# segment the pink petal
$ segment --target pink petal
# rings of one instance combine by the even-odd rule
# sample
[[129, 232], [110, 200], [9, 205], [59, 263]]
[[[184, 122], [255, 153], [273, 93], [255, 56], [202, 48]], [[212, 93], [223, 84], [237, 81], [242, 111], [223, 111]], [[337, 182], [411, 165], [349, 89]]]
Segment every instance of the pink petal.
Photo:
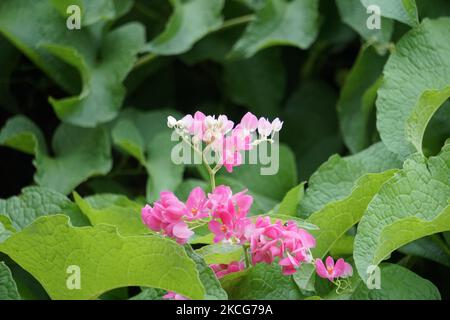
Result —
[[209, 230], [215, 234], [215, 235], [219, 235], [222, 234], [221, 228], [222, 224], [215, 220], [213, 220], [209, 222], [208, 225]]
[[191, 237], [194, 233], [192, 230], [190, 230], [185, 222], [182, 221], [175, 224], [172, 231], [175, 237], [182, 239], [187, 239]]
[[305, 248], [312, 248], [316, 246], [316, 241], [314, 237], [304, 229], [299, 229], [298, 234], [299, 232], [301, 242]]
[[247, 112], [242, 118], [240, 123], [243, 128], [251, 132], [255, 131], [258, 125], [258, 121], [257, 117], [250, 112]]
[[322, 261], [323, 260], [317, 259], [316, 260], [315, 264], [316, 268], [316, 271], [318, 275], [322, 278], [328, 278], [328, 276], [329, 276], [325, 266]]
[[329, 255], [326, 259], [326, 267], [332, 269], [334, 269], [334, 261], [332, 257], [330, 256]]

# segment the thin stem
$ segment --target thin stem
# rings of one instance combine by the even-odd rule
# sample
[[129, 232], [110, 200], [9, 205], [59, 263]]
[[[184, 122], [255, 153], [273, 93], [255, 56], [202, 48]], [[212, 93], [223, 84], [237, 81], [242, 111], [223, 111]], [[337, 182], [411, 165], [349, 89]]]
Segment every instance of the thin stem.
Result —
[[248, 247], [244, 245], [242, 246], [244, 251], [245, 264], [246, 268], [249, 268], [250, 266], [250, 260], [249, 256]]
[[215, 174], [212, 172], [210, 172], [210, 178], [211, 190], [214, 191], [215, 187]]
[[224, 22], [220, 28], [216, 30], [215, 31], [215, 32], [219, 32], [232, 27], [238, 26], [242, 24], [245, 24], [254, 20], [255, 16], [252, 14], [248, 14], [250, 15], [246, 15], [230, 19]]
[[136, 62], [133, 67], [133, 69], [135, 69], [139, 68], [152, 61], [158, 57], [158, 55], [153, 53], [149, 53], [140, 57]]

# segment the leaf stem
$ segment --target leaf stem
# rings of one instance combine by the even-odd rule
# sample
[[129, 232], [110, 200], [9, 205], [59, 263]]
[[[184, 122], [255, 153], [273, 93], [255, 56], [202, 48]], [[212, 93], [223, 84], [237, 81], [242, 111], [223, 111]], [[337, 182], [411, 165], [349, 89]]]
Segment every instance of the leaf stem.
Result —
[[255, 17], [254, 14], [248, 14], [250, 15], [246, 15], [234, 18], [224, 21], [224, 22], [221, 27], [214, 31], [212, 32], [219, 32], [227, 29], [230, 28], [241, 25], [241, 24], [245, 24], [254, 20]]

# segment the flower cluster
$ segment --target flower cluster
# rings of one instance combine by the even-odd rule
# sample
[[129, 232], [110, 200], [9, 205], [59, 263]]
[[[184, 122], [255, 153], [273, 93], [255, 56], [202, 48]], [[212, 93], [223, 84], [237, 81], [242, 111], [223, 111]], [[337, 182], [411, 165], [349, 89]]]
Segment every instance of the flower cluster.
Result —
[[154, 203], [153, 207], [146, 205], [142, 210], [142, 218], [144, 223], [152, 230], [173, 238], [180, 244], [185, 244], [194, 233], [188, 226], [187, 222], [203, 219], [209, 216], [209, 210], [207, 207], [207, 203], [205, 194], [201, 188], [197, 187], [192, 190], [185, 204], [182, 202], [171, 192], [167, 191], [160, 193], [160, 199]]
[[256, 116], [249, 112], [244, 115], [240, 122], [236, 125], [224, 115], [214, 116], [206, 115], [199, 111], [193, 115], [186, 115], [182, 119], [178, 120], [171, 116], [168, 117], [167, 123], [168, 127], [173, 129], [188, 143], [197, 150], [204, 143], [205, 149], [210, 148], [219, 156], [218, 165], [225, 167], [228, 172], [232, 172], [234, 167], [242, 164], [242, 157], [241, 152], [250, 150], [256, 145], [264, 141], [273, 142], [273, 135], [281, 130], [283, 123], [277, 118], [271, 122], [267, 119], [262, 117], [258, 119]]
[[[168, 126], [172, 129], [201, 156], [210, 176], [212, 192], [207, 195], [199, 186], [192, 190], [185, 203], [181, 201], [170, 191], [161, 192], [160, 199], [151, 206], [147, 204], [142, 210], [142, 221], [152, 230], [174, 239], [180, 244], [185, 244], [194, 235], [193, 228], [207, 224], [214, 237], [214, 243], [229, 243], [242, 245], [245, 261], [235, 261], [229, 264], [215, 264], [209, 265], [219, 279], [230, 273], [237, 272], [258, 263], [279, 263], [284, 275], [292, 275], [305, 263], [314, 264], [319, 276], [328, 279], [337, 285], [340, 290], [351, 283], [340, 279], [352, 276], [352, 266], [340, 258], [335, 264], [333, 258], [328, 257], [325, 264], [319, 259], [314, 259], [310, 250], [316, 246], [316, 239], [305, 230], [298, 227], [295, 221], [282, 222], [281, 220], [272, 221], [270, 216], [260, 216], [253, 218], [248, 216], [253, 200], [246, 190], [233, 194], [231, 188], [223, 185], [216, 187], [214, 176], [223, 165], [230, 172], [242, 163], [241, 152], [250, 150], [263, 141], [274, 142], [273, 135], [281, 130], [283, 123], [277, 118], [271, 122], [265, 118], [258, 118], [249, 112], [236, 125], [224, 115], [214, 116], [207, 116], [198, 111], [193, 115], [187, 115], [180, 120], [168, 116]], [[213, 169], [206, 161], [205, 150], [211, 150], [219, 157]], [[187, 298], [174, 292], [168, 292], [163, 298], [181, 300]]]
[[314, 247], [316, 243], [314, 237], [305, 230], [297, 227], [296, 222], [288, 221], [285, 225], [279, 220], [272, 224], [269, 216], [265, 217], [259, 217], [254, 225], [253, 230], [251, 229], [250, 246], [253, 264], [262, 262], [271, 264], [276, 258], [279, 258], [279, 264], [282, 266], [283, 274], [288, 275], [295, 273], [303, 262], [308, 263], [312, 263], [312, 257], [310, 249]]

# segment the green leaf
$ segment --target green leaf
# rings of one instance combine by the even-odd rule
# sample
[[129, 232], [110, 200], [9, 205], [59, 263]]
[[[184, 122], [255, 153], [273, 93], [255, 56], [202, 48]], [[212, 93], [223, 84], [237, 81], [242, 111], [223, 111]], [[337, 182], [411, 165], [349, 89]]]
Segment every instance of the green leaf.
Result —
[[447, 38], [450, 31], [450, 18], [443, 18], [436, 20], [430, 20], [426, 19], [416, 28], [407, 33], [398, 43], [395, 51], [388, 60], [384, 70], [384, 81], [378, 93], [377, 106], [377, 126], [383, 141], [388, 149], [405, 157], [417, 151], [422, 152], [422, 138], [427, 124], [440, 105], [444, 103], [450, 95], [450, 59], [448, 53], [450, 49], [450, 44]]
[[372, 30], [367, 27], [367, 21], [371, 15], [367, 13], [366, 9], [360, 1], [356, 0], [336, 0], [336, 2], [342, 21], [353, 29], [365, 40], [372, 44], [380, 45], [384, 45], [388, 43], [393, 32], [393, 21], [389, 19], [381, 18], [381, 29], [372, 29]]
[[[110, 120], [116, 116], [121, 106], [125, 93], [122, 82], [134, 64], [138, 52], [144, 43], [145, 39], [144, 29], [142, 25], [133, 23], [121, 26], [112, 31], [104, 32], [98, 24], [78, 30], [69, 30], [66, 26], [67, 16], [62, 16], [50, 1], [5, 0], [0, 3], [0, 32], [21, 50], [32, 61], [45, 72], [65, 90], [73, 96], [68, 98], [50, 100], [55, 112], [63, 121], [73, 124], [86, 127], [92, 127]], [[116, 4], [122, 8], [124, 4]]]
[[281, 60], [281, 52], [277, 49], [262, 51], [250, 59], [226, 61], [224, 65], [224, 80], [229, 97], [234, 103], [244, 106], [250, 110], [257, 114], [262, 114], [267, 117], [275, 116], [279, 108], [283, 98], [285, 89], [285, 70]]
[[111, 133], [114, 144], [119, 147], [139, 161], [144, 167], [146, 162], [144, 152], [145, 148], [143, 139], [139, 131], [135, 125], [131, 120], [127, 119], [120, 119], [116, 124]]
[[110, 139], [105, 129], [100, 127], [94, 129], [82, 128], [63, 123], [55, 131], [52, 142], [54, 156], [48, 155], [41, 131], [29, 120], [20, 115], [9, 119], [0, 133], [0, 143], [15, 149], [29, 153], [34, 153], [35, 159], [33, 163], [37, 170], [35, 174], [34, 179], [39, 185], [53, 189], [65, 194], [69, 193], [80, 184], [92, 176], [108, 174], [112, 165]]
[[180, 115], [176, 112], [166, 111], [159, 111], [143, 112], [131, 109], [127, 109], [121, 114], [118, 121], [113, 127], [112, 134], [114, 144], [137, 159], [145, 168], [149, 176], [147, 183], [147, 201], [155, 201], [159, 196], [160, 192], [166, 190], [175, 190], [182, 181], [184, 170], [184, 165], [174, 163], [171, 156], [173, 147], [182, 141], [172, 141], [172, 131], [167, 128], [167, 116], [171, 115], [177, 117]]
[[438, 235], [432, 235], [434, 236], [422, 238], [414, 241], [398, 249], [401, 253], [414, 256], [421, 257], [431, 260], [446, 266], [450, 268], [450, 250], [444, 241], [440, 239]]
[[93, 226], [100, 224], [109, 224], [115, 226], [117, 226], [119, 235], [141, 235], [151, 233], [149, 229], [143, 224], [141, 217], [141, 211], [142, 205], [136, 202], [130, 200], [126, 197], [122, 195], [110, 194], [99, 194], [82, 199], [75, 191], [73, 195], [76, 203], [80, 209], [89, 219]]
[[375, 120], [374, 114], [375, 108], [376, 92], [381, 84], [381, 73], [387, 58], [376, 53], [372, 47], [367, 47], [363, 46], [360, 51], [356, 61], [347, 77], [340, 96], [337, 106], [343, 138], [347, 146], [354, 153], [361, 151], [371, 144], [371, 136], [375, 128], [374, 124]]
[[[378, 192], [383, 184], [391, 178], [395, 174], [396, 170], [390, 170], [382, 173], [377, 173], [367, 174], [358, 179], [349, 196], [341, 200], [332, 202], [310, 216], [306, 221], [317, 226], [319, 230], [310, 230], [311, 234], [316, 238], [316, 247], [312, 249], [312, 253], [315, 258], [322, 259], [346, 233], [351, 228], [360, 221], [369, 203]], [[315, 269], [302, 269], [293, 276], [297, 283], [302, 289], [311, 289], [310, 283], [313, 279]]]
[[7, 216], [1, 215], [0, 216], [0, 242], [2, 242], [6, 240], [8, 238], [16, 231], [12, 224], [10, 220]]
[[144, 46], [143, 51], [151, 52], [160, 55], [174, 55], [183, 53], [189, 50], [194, 44], [208, 33], [217, 29], [221, 26], [222, 22], [221, 12], [224, 5], [224, 0], [170, 0], [174, 10], [172, 15], [167, 23], [165, 30], [151, 42]]
[[142, 291], [138, 294], [130, 298], [129, 300], [163, 300], [163, 296], [167, 293], [167, 291], [159, 289], [151, 288], [142, 288]]
[[[100, 123], [106, 122], [116, 117], [121, 106], [125, 95], [125, 89], [122, 82], [134, 64], [136, 55], [144, 41], [144, 30], [140, 24], [129, 24], [112, 31], [104, 38], [101, 50], [101, 64], [91, 64], [83, 58], [81, 54], [72, 47], [53, 44], [48, 44], [43, 46], [50, 53], [76, 68], [80, 73], [83, 80], [83, 87], [81, 93], [77, 96], [61, 99], [50, 98], [50, 102], [58, 116], [65, 121], [80, 126], [93, 127]], [[103, 101], [99, 105], [98, 101]]]
[[376, 5], [380, 8], [380, 12], [382, 16], [393, 19], [406, 24], [412, 27], [419, 25], [419, 20], [417, 6], [414, 0], [361, 0], [361, 2], [366, 8], [372, 5]]
[[203, 258], [194, 251], [190, 245], [186, 245], [185, 248], [187, 254], [196, 264], [200, 279], [206, 291], [204, 299], [209, 300], [225, 300], [229, 297], [222, 287], [214, 272], [203, 259]]
[[377, 289], [369, 290], [363, 281], [359, 277], [356, 285], [353, 285], [354, 291], [349, 298], [353, 300], [440, 300], [441, 298], [439, 291], [434, 285], [434, 284], [411, 271], [399, 265], [386, 263], [380, 266], [381, 272], [381, 288]]
[[227, 275], [221, 279], [222, 285], [227, 292], [230, 300], [296, 300], [304, 298], [299, 289], [294, 282], [291, 276], [284, 276], [281, 271], [281, 267], [275, 263], [271, 265], [261, 263], [249, 268], [243, 272], [234, 273]]
[[93, 129], [86, 129], [65, 124], [61, 124], [57, 129], [53, 137], [52, 142], [54, 157], [47, 155], [38, 153], [34, 163], [37, 169], [35, 180], [39, 185], [51, 188], [65, 194], [69, 193], [80, 184], [92, 176], [99, 175], [105, 175], [110, 171], [112, 164], [110, 139], [105, 129], [100, 127]]
[[47, 153], [45, 139], [41, 131], [34, 123], [24, 116], [18, 114], [17, 116], [10, 118], [0, 132], [0, 144], [35, 156], [38, 153]]
[[96, 23], [100, 21], [110, 21], [123, 14], [131, 8], [132, 0], [98, 0], [94, 1], [84, 0], [50, 0], [53, 6], [60, 11], [61, 16], [68, 18], [67, 9], [70, 5], [76, 5], [80, 7], [81, 15], [81, 20], [82, 26], [88, 26]]
[[382, 143], [378, 143], [354, 155], [342, 158], [338, 155], [334, 155], [315, 172], [311, 177], [308, 183], [304, 198], [300, 204], [300, 215], [305, 218], [314, 212], [321, 210], [327, 204], [333, 201], [337, 201], [342, 199], [349, 195], [354, 187], [357, 180], [362, 176], [368, 173], [374, 173], [383, 172], [390, 169], [400, 167], [401, 163], [395, 154], [388, 151]]
[[59, 214], [64, 214], [70, 217], [72, 225], [83, 226], [89, 224], [76, 205], [72, 202], [64, 195], [50, 189], [41, 187], [35, 187], [33, 186], [24, 188], [19, 196], [14, 196], [7, 199], [0, 199], [0, 218], [3, 216], [8, 217], [14, 230], [21, 230], [30, 224], [39, 217], [43, 216]]
[[17, 289], [17, 287], [10, 270], [7, 265], [3, 262], [0, 261], [0, 300], [20, 300], [21, 298]]
[[[417, 151], [423, 154], [422, 147], [426, 129], [433, 116], [437, 111], [447, 100], [450, 96], [450, 85], [448, 87], [440, 91], [437, 90], [425, 91], [420, 98], [418, 103], [407, 120], [405, 129], [407, 138], [414, 146]], [[445, 124], [450, 124], [448, 120]]]
[[402, 170], [387, 182], [383, 186], [371, 202], [358, 227], [354, 245], [354, 259], [359, 274], [364, 280], [367, 276], [366, 271], [370, 265], [377, 265], [389, 256], [391, 252], [410, 242], [428, 235], [444, 231], [450, 230], [450, 207], [449, 203], [450, 195], [450, 142], [443, 149], [440, 155], [427, 159], [417, 154], [406, 161]]
[[257, 52], [268, 47], [283, 45], [295, 46], [302, 49], [307, 49], [317, 37], [319, 26], [318, 0], [268, 0], [262, 8], [256, 12], [256, 19], [250, 23], [242, 36], [234, 46], [229, 57], [238, 58], [248, 58], [252, 56]]
[[[201, 283], [194, 263], [186, 254], [185, 249], [172, 241], [154, 236], [135, 236], [123, 237], [117, 234], [116, 228], [108, 225], [100, 225], [92, 227], [75, 228], [69, 225], [67, 217], [59, 215], [47, 217], [41, 217], [28, 227], [12, 236], [6, 241], [0, 244], [0, 251], [4, 252], [31, 274], [42, 284], [52, 299], [95, 299], [103, 293], [119, 287], [132, 286], [143, 286], [159, 288], [176, 292], [192, 299], [203, 299], [206, 291]], [[80, 290], [68, 290], [67, 282], [71, 274], [67, 272], [67, 267], [77, 265], [80, 269]]]
[[[219, 172], [216, 183], [218, 185], [223, 183], [230, 186], [234, 192], [238, 192], [248, 188], [249, 194], [255, 197], [255, 203], [258, 205], [250, 212], [258, 214], [266, 213], [275, 206], [275, 204], [281, 201], [286, 193], [292, 188], [297, 185], [297, 175], [295, 158], [290, 149], [286, 145], [272, 144], [272, 152], [268, 154], [268, 159], [270, 163], [264, 164], [251, 164], [247, 163], [238, 167], [234, 168], [232, 173], [225, 172], [225, 168]], [[279, 153], [275, 150], [279, 146]], [[275, 174], [269, 175], [272, 170]]]
[[297, 186], [288, 191], [281, 202], [278, 208], [277, 212], [284, 215], [291, 216], [296, 216], [298, 207], [304, 195], [304, 188], [305, 182], [302, 182]]
[[195, 250], [196, 253], [204, 259], [207, 264], [228, 264], [235, 261], [241, 261], [243, 257], [243, 250], [242, 246], [238, 245], [230, 244], [222, 244], [213, 244], [204, 246], [199, 249]]

